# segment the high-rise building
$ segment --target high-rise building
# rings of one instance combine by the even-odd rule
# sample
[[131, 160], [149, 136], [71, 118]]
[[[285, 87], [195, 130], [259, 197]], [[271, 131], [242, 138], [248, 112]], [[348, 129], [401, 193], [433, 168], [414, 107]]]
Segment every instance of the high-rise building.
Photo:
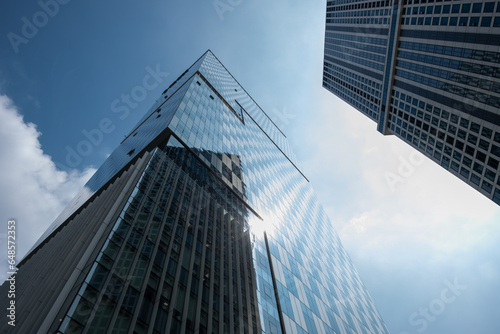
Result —
[[385, 135], [394, 134], [495, 202], [500, 205], [500, 1], [402, 0], [365, 1], [351, 0], [327, 1], [323, 86], [377, 123], [377, 130]]
[[[384, 333], [388, 332], [367, 291], [287, 143], [286, 137], [211, 52], [207, 51], [166, 90], [21, 262], [16, 277], [18, 322], [15, 328], [2, 324], [0, 329], [20, 333], [266, 333]], [[1, 298], [6, 296], [4, 284], [0, 292]]]

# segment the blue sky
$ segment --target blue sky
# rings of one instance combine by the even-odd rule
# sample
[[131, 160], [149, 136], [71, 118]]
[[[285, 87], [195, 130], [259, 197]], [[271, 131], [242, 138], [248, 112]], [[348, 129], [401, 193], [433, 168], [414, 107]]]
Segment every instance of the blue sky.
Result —
[[[394, 333], [498, 333], [500, 269], [500, 210], [496, 205], [397, 139], [378, 134], [374, 123], [326, 91], [321, 86], [325, 7], [325, 1], [263, 0], [179, 1], [60, 1], [65, 4], [47, 0], [40, 2], [7, 2], [0, 12], [0, 212], [3, 222], [13, 217], [18, 220], [18, 252], [22, 256], [166, 87], [205, 51], [210, 48], [220, 60], [287, 135], [296, 154], [334, 224], [390, 330]], [[90, 146], [84, 146], [85, 134], [104, 125], [108, 130]], [[52, 15], [40, 14], [44, 5]], [[5, 244], [5, 232], [0, 232], [0, 241]]]

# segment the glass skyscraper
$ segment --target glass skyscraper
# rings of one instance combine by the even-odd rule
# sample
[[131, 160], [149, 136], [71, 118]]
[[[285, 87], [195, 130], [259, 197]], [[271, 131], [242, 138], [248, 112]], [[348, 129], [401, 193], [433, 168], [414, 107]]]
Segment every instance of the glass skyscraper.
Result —
[[[0, 329], [20, 333], [245, 333], [389, 333], [350, 259], [288, 145], [286, 137], [211, 52], [207, 51], [167, 89], [89, 181], [20, 264], [16, 279], [18, 325], [14, 328], [2, 324]], [[6, 297], [5, 284], [0, 290], [1, 299]]]
[[385, 135], [393, 134], [409, 144], [495, 202], [500, 205], [500, 3], [496, 1], [393, 0], [379, 1], [337, 0], [327, 2], [323, 87], [341, 98], [376, 122], [378, 131]]

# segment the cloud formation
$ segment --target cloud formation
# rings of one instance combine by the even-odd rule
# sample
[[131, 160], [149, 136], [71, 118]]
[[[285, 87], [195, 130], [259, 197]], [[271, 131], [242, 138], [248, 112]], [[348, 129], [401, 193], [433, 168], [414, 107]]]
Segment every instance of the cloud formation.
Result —
[[[57, 169], [50, 156], [44, 154], [39, 139], [40, 134], [34, 123], [26, 123], [11, 99], [4, 95], [0, 95], [0, 204], [0, 215], [2, 230], [0, 230], [0, 238], [1, 248], [5, 250], [7, 242], [7, 220], [14, 218], [16, 222], [16, 248], [17, 262], [21, 259], [64, 207], [83, 186], [96, 169], [88, 168], [83, 171], [73, 170], [68, 172]], [[2, 260], [0, 270], [0, 282], [6, 278], [7, 266], [6, 259]], [[6, 258], [6, 250], [1, 257]]]

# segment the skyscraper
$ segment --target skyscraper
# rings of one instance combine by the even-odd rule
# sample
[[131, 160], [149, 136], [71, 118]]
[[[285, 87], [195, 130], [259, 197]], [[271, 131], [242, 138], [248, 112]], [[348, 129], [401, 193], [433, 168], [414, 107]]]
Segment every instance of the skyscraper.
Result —
[[327, 2], [324, 66], [323, 71], [323, 86], [377, 123], [377, 130], [385, 135], [393, 134], [409, 144], [495, 202], [500, 205], [500, 26], [500, 3], [495, 1], [390, 0], [378, 1], [337, 0]]
[[[286, 137], [211, 52], [207, 51], [166, 90], [21, 262], [16, 279], [18, 325], [14, 328], [2, 325], [13, 332], [68, 333], [388, 333], [386, 328], [358, 274], [288, 145]], [[5, 284], [0, 291], [2, 298], [6, 297]]]

